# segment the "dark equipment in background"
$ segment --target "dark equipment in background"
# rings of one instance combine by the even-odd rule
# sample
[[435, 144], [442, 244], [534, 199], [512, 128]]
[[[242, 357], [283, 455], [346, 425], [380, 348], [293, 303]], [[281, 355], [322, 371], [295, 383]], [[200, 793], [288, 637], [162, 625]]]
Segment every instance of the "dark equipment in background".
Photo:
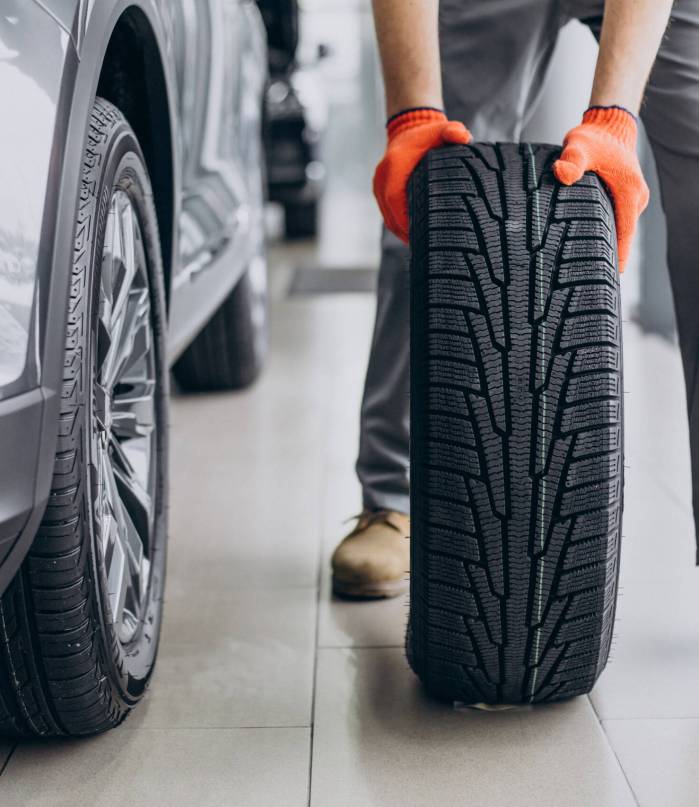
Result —
[[[297, 0], [257, 0], [267, 29], [268, 38], [270, 79], [267, 93], [265, 138], [269, 200], [281, 204], [285, 213], [285, 235], [287, 239], [310, 238], [316, 236], [318, 224], [318, 203], [323, 190], [324, 169], [320, 157], [321, 131], [313, 121], [297, 82], [300, 67], [297, 57], [299, 38], [299, 8]], [[326, 55], [325, 48], [321, 46], [318, 51], [319, 60]]]

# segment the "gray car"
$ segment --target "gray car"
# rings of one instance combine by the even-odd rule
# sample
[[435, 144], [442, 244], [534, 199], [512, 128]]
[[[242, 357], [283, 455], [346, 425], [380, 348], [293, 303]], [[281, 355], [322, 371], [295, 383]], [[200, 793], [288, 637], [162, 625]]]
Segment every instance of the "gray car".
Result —
[[103, 731], [121, 722], [142, 697], [155, 663], [161, 622], [167, 534], [167, 404], [170, 367], [184, 390], [233, 389], [252, 383], [264, 360], [266, 316], [261, 125], [267, 66], [265, 32], [256, 4], [248, 0], [0, 0], [0, 357], [0, 734], [19, 736], [82, 735]]

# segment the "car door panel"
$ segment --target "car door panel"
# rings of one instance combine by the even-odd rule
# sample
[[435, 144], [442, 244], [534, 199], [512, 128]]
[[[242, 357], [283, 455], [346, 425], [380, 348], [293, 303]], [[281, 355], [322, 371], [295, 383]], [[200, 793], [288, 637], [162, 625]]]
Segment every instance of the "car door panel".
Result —
[[173, 4], [176, 58], [179, 98], [180, 144], [182, 168], [182, 200], [179, 226], [180, 258], [173, 284], [171, 330], [173, 343], [180, 347], [203, 324], [233, 285], [243, 269], [251, 248], [251, 234], [260, 227], [251, 220], [259, 207], [259, 148], [262, 100], [266, 75], [266, 58], [263, 27], [256, 6], [246, 0], [177, 0]]

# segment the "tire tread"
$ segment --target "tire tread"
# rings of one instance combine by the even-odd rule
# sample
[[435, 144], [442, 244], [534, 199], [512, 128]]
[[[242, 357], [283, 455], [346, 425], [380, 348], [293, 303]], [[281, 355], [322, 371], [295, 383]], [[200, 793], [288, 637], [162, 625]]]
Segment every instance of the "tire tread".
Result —
[[621, 328], [613, 210], [599, 180], [590, 173], [571, 189], [556, 185], [550, 169], [558, 151], [551, 146], [487, 145], [446, 147], [429, 153], [411, 180], [412, 309], [411, 422], [412, 575], [408, 653], [412, 666], [433, 694], [463, 702], [514, 703], [554, 700], [588, 692], [607, 661], [616, 601], [623, 482]]

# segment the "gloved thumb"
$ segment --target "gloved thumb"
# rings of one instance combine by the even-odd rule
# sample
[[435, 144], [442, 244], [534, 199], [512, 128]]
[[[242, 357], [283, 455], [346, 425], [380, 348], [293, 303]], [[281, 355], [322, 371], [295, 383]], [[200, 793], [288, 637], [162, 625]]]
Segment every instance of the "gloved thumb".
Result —
[[451, 121], [445, 125], [442, 131], [442, 138], [445, 143], [462, 144], [467, 144], [471, 141], [472, 137], [470, 133], [466, 128], [463, 123], [456, 121]]
[[581, 179], [585, 172], [586, 168], [586, 163], [585, 156], [582, 151], [574, 146], [566, 146], [563, 151], [560, 157], [554, 164], [553, 169], [556, 179], [565, 185], [572, 185]]

